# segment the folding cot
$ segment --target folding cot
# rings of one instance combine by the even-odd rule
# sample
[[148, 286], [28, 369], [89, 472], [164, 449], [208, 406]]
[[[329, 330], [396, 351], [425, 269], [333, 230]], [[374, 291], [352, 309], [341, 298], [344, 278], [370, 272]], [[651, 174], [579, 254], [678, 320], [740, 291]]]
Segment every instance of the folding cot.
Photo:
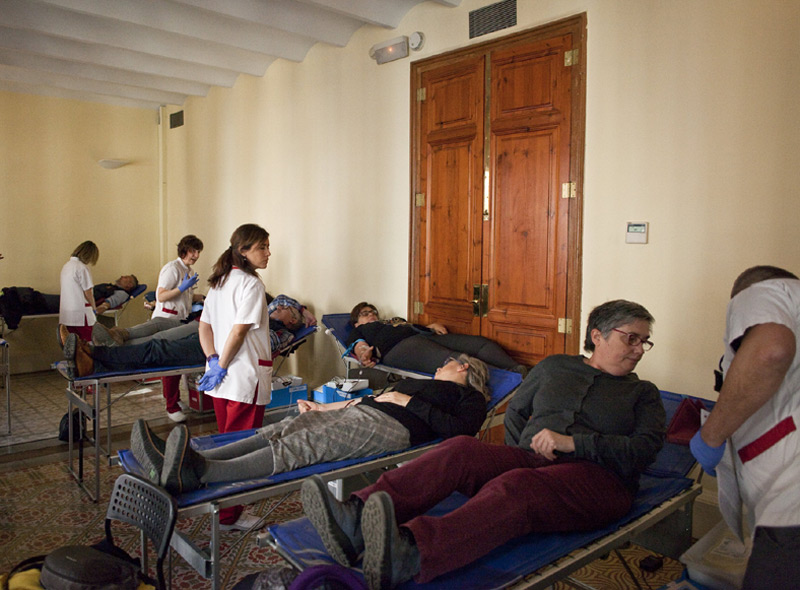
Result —
[[[402, 584], [400, 589], [440, 590], [457, 588], [465, 590], [485, 590], [502, 588], [527, 589], [546, 588], [588, 563], [656, 527], [660, 527], [653, 549], [676, 557], [691, 544], [691, 520], [693, 500], [702, 492], [701, 485], [686, 477], [694, 465], [694, 460], [687, 446], [667, 443], [641, 479], [641, 488], [630, 513], [618, 521], [600, 530], [570, 533], [533, 534], [513, 540], [470, 565], [440, 577], [426, 584], [416, 584], [412, 581]], [[268, 527], [268, 542], [291, 563], [301, 570], [309, 566], [335, 562], [326, 553], [321, 541], [309, 521], [303, 518]], [[465, 501], [465, 497], [454, 494], [432, 510], [431, 515], [446, 513]], [[669, 421], [684, 396], [662, 391], [662, 397]], [[679, 538], [665, 540], [663, 535], [671, 535]], [[714, 403], [703, 400], [709, 410]], [[672, 523], [664, 520], [672, 515]], [[672, 546], [668, 552], [662, 548]]]
[[[346, 354], [347, 348], [347, 339], [353, 328], [350, 322], [350, 313], [339, 313], [337, 314], [327, 314], [322, 317], [322, 323], [326, 328], [326, 333], [332, 335], [340, 352], [346, 368], [348, 377], [351, 368], [363, 366], [353, 354]], [[376, 370], [405, 377], [425, 378], [430, 376], [418, 372], [390, 366], [380, 363], [371, 368]]]
[[[84, 483], [83, 466], [83, 436], [78, 442], [78, 467], [76, 472], [74, 464], [73, 422], [69, 419], [69, 457], [68, 470], [82, 488], [95, 503], [99, 500], [100, 493], [99, 488], [100, 484], [99, 465], [101, 452], [111, 460], [111, 410], [113, 403], [130, 393], [135, 385], [112, 400], [111, 384], [123, 382], [138, 382], [144, 379], [154, 379], [169, 376], [177, 376], [204, 372], [204, 365], [192, 366], [168, 367], [98, 373], [68, 380], [66, 395], [68, 402], [68, 414], [72, 415], [74, 405], [82, 415], [92, 421], [92, 434], [86, 438], [94, 444], [95, 455], [94, 460], [94, 492]], [[306, 327], [296, 332], [294, 339], [283, 348], [273, 354], [273, 360], [279, 356], [290, 354], [313, 334], [317, 332], [317, 327]], [[104, 409], [106, 413], [106, 445], [104, 449], [100, 441], [100, 420]], [[53, 365], [64, 375], [63, 366], [64, 360]], [[101, 406], [105, 398], [105, 407]], [[91, 401], [86, 400], [91, 395]]]
[[[172, 547], [203, 576], [212, 579], [212, 589], [220, 589], [220, 556], [219, 511], [224, 508], [241, 504], [247, 504], [269, 498], [279, 498], [272, 509], [276, 507], [291, 493], [299, 489], [304, 479], [313, 474], [319, 474], [328, 482], [388, 467], [415, 458], [440, 441], [434, 441], [402, 451], [355, 459], [323, 463], [268, 477], [227, 483], [214, 484], [176, 497], [179, 509], [179, 517], [189, 517], [208, 514], [211, 520], [210, 541], [207, 549], [201, 548], [177, 528], [173, 534]], [[491, 368], [489, 384], [491, 399], [488, 405], [491, 411], [510, 397], [521, 381], [519, 374]], [[253, 430], [192, 438], [192, 446], [197, 449], [212, 448], [253, 435]], [[141, 467], [128, 449], [119, 452], [120, 463], [127, 472], [142, 474]]]
[[[119, 317], [129, 302], [133, 299], [144, 293], [147, 288], [147, 284], [141, 283], [134, 290], [130, 292], [128, 298], [117, 306], [102, 313], [103, 316], [110, 317], [114, 320], [114, 324], [117, 325]], [[22, 315], [19, 319], [55, 318], [59, 317], [59, 313], [44, 313], [38, 314]], [[4, 335], [8, 325], [4, 317], [0, 314], [0, 336]], [[54, 299], [58, 297], [57, 295], [47, 295], [44, 297], [49, 297]], [[52, 304], [57, 307], [56, 303]]]

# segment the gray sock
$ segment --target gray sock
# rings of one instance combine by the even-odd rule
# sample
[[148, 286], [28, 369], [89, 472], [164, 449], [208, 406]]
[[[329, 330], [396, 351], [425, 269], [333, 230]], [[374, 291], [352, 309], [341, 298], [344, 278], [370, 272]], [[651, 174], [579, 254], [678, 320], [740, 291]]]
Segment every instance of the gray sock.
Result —
[[264, 429], [259, 429], [254, 435], [222, 446], [202, 451], [201, 454], [208, 460], [224, 460], [235, 459], [262, 449], [269, 446], [269, 433]]

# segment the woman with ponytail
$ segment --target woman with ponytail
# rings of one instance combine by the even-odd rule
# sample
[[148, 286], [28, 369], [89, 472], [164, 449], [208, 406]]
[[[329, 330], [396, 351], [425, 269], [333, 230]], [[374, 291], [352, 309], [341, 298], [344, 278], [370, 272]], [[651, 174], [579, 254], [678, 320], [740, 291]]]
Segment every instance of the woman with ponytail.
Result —
[[[269, 333], [269, 321], [265, 287], [256, 271], [266, 268], [270, 256], [268, 231], [255, 224], [245, 224], [235, 230], [230, 239], [230, 247], [224, 251], [215, 264], [208, 282], [210, 287], [200, 320], [199, 332], [200, 342], [207, 359], [206, 371], [197, 387], [212, 396], [218, 427], [220, 433], [251, 429], [262, 425], [265, 408], [271, 397], [272, 360]], [[242, 514], [242, 506], [221, 510], [220, 521], [223, 529], [248, 529], [255, 517]], [[181, 452], [188, 439], [171, 441], [166, 451]], [[181, 433], [187, 429], [176, 429]]]

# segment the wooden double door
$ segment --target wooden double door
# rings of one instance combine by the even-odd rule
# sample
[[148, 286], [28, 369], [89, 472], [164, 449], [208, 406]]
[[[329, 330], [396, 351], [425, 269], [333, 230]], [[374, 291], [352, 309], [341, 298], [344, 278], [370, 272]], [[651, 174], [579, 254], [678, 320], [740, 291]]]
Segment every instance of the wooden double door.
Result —
[[556, 352], [577, 352], [579, 345], [581, 191], [585, 108], [585, 14], [526, 32], [412, 64], [412, 226], [411, 230], [409, 316], [419, 323], [443, 322], [451, 332], [484, 335], [496, 341], [521, 362], [531, 365]]

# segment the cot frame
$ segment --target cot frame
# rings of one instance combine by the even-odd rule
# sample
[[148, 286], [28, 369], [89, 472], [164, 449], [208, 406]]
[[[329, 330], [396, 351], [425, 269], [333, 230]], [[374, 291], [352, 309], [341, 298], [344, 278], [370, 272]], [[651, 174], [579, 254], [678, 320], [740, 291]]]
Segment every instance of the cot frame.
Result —
[[[100, 454], [107, 456], [109, 466], [113, 465], [112, 448], [111, 408], [114, 403], [128, 394], [144, 379], [158, 378], [204, 372], [205, 366], [197, 366], [164, 368], [159, 370], [148, 369], [137, 373], [118, 373], [101, 374], [69, 380], [65, 393], [68, 402], [67, 415], [71, 416], [73, 408], [77, 408], [81, 415], [92, 421], [91, 434], [83, 432], [77, 444], [77, 470], [75, 466], [75, 443], [73, 439], [73, 421], [68, 419], [68, 459], [67, 470], [93, 502], [97, 503], [100, 498]], [[84, 476], [84, 459], [83, 444], [84, 436], [94, 447], [94, 485], [92, 490], [86, 482]], [[137, 381], [129, 389], [112, 401], [111, 385], [126, 381]], [[101, 415], [106, 414], [106, 447], [102, 444], [100, 436]], [[86, 398], [86, 391], [89, 387], [93, 388], [91, 404]]]
[[[179, 507], [178, 518], [187, 518], [208, 514], [210, 518], [210, 540], [208, 548], [200, 547], [185, 533], [176, 528], [171, 539], [171, 547], [202, 576], [212, 581], [212, 590], [221, 590], [221, 571], [220, 548], [221, 540], [219, 518], [220, 510], [232, 506], [252, 503], [276, 497], [274, 504], [267, 510], [267, 515], [277, 508], [292, 493], [299, 490], [307, 477], [303, 476], [292, 480], [272, 484], [228, 496], [183, 507]], [[376, 469], [381, 469], [414, 459], [434, 447], [437, 442], [339, 468], [318, 474], [327, 482], [338, 480]]]
[[[563, 555], [551, 563], [498, 587], [510, 590], [545, 590], [591, 562], [632, 541], [679, 511], [683, 512], [680, 518], [691, 520], [694, 500], [702, 493], [702, 485], [696, 482], [691, 486], [652, 508], [646, 513], [603, 537], [590, 542], [582, 546], [570, 549]], [[260, 539], [294, 567], [301, 571], [308, 566], [300, 562], [277, 541], [269, 530]], [[686, 548], [692, 543], [689, 537]]]
[[[115, 464], [115, 459], [112, 455], [111, 408], [114, 403], [128, 394], [143, 380], [205, 372], [205, 365], [198, 366], [168, 367], [157, 369], [143, 369], [138, 372], [113, 372], [82, 377], [68, 380], [65, 394], [68, 401], [68, 416], [72, 414], [73, 407], [77, 408], [81, 415], [92, 421], [92, 434], [81, 432], [77, 447], [77, 470], [75, 466], [75, 444], [73, 440], [73, 420], [68, 420], [68, 433], [69, 441], [67, 470], [93, 502], [97, 503], [100, 498], [100, 454], [107, 456], [109, 466]], [[83, 446], [84, 434], [87, 441], [94, 445], [94, 465], [95, 473], [93, 490], [89, 487], [84, 478], [84, 461]], [[308, 331], [288, 344], [273, 355], [273, 361], [279, 357], [291, 354], [319, 329], [315, 328]], [[112, 400], [111, 384], [134, 380], [136, 384]], [[100, 419], [105, 409], [106, 417], [106, 446], [104, 447], [100, 439]], [[91, 404], [86, 398], [86, 388], [93, 388]], [[56, 369], [59, 363], [54, 363]]]
[[[114, 308], [101, 313], [102, 316], [112, 318], [115, 326], [119, 326], [119, 317], [124, 311], [128, 304], [133, 300], [146, 291], [148, 285], [141, 283], [129, 296], [127, 299]], [[45, 313], [41, 314], [30, 314], [21, 316], [20, 321], [29, 319], [46, 318], [58, 318], [60, 313]], [[2, 315], [0, 315], [0, 339], [4, 335], [8, 325]], [[11, 333], [17, 329], [9, 330]]]
[[9, 343], [0, 336], [0, 380], [2, 383], [6, 398], [6, 432], [2, 435], [11, 435], [11, 391]]
[[[289, 480], [271, 483], [267, 482], [259, 487], [213, 499], [202, 501], [181, 507], [179, 499], [178, 517], [192, 517], [206, 514], [210, 515], [210, 540], [208, 548], [201, 548], [186, 534], [176, 528], [171, 541], [172, 548], [203, 577], [212, 580], [212, 590], [221, 590], [220, 536], [219, 513], [221, 509], [242, 504], [248, 504], [279, 496], [267, 512], [268, 514], [274, 510], [292, 493], [300, 489], [307, 475], [303, 475]], [[387, 468], [413, 459], [436, 446], [441, 440], [438, 440], [398, 452], [383, 454], [372, 459], [355, 459], [342, 466], [317, 473], [327, 482], [334, 482], [376, 470]], [[488, 410], [481, 432], [490, 424], [495, 411], [513, 396], [520, 383], [516, 383], [501, 397], [496, 400]], [[430, 378], [430, 375], [420, 374], [421, 377]], [[123, 460], [123, 466], [128, 470], [128, 466]], [[256, 543], [261, 544], [260, 535]]]
[[[668, 518], [682, 511], [681, 517], [691, 523], [694, 501], [702, 493], [702, 485], [696, 482], [688, 488], [666, 500], [643, 515], [601, 538], [574, 550], [550, 564], [506, 586], [510, 590], [543, 590], [553, 585], [593, 561], [630, 542], [636, 541], [637, 537], [663, 522]], [[691, 539], [683, 549], [688, 549]]]

